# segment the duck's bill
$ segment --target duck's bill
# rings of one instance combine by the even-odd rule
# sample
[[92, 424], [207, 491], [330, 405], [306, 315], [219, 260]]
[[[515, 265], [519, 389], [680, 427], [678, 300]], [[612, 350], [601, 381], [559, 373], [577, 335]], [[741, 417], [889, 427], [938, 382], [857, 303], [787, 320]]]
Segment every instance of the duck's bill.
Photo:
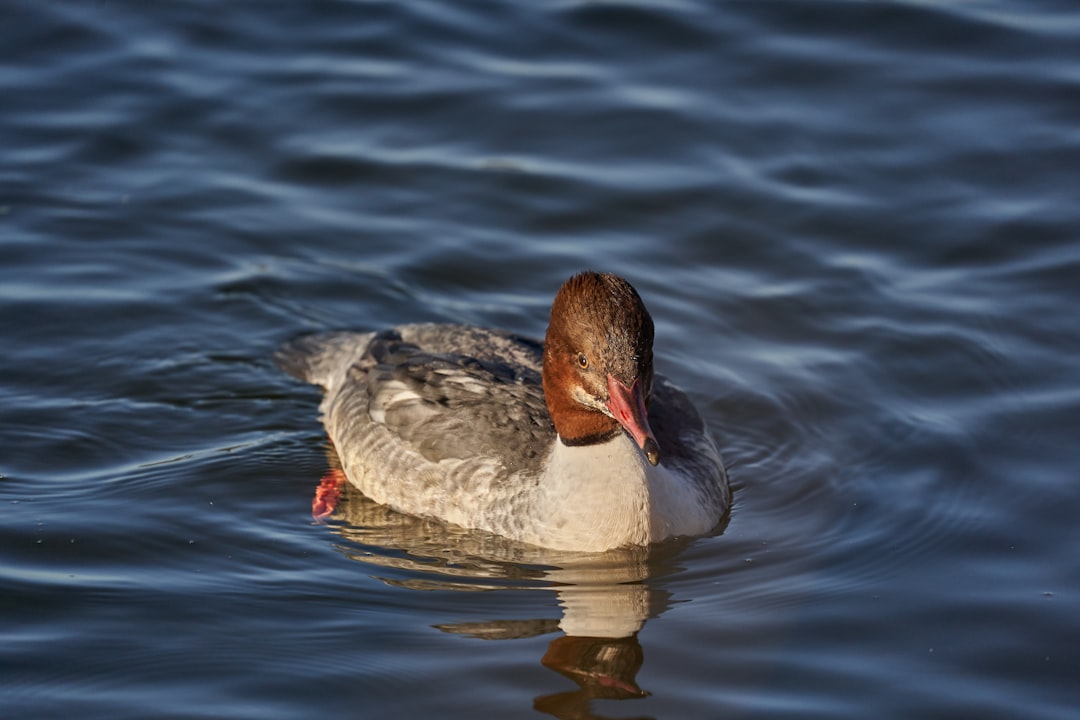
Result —
[[618, 421], [631, 436], [653, 466], [658, 465], [660, 449], [650, 427], [640, 378], [636, 379], [629, 388], [609, 373], [608, 378], [609, 399], [607, 407], [613, 418]]

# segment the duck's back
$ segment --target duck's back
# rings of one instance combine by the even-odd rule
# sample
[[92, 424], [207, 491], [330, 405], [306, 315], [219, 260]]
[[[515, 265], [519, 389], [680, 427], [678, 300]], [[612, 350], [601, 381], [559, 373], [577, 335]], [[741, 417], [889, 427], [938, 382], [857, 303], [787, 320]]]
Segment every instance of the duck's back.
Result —
[[416, 324], [377, 333], [335, 333], [304, 337], [284, 347], [275, 357], [281, 367], [298, 378], [321, 386], [327, 391], [321, 406], [324, 422], [350, 481], [372, 499], [408, 513], [439, 517], [452, 522], [512, 536], [556, 436], [545, 405], [541, 383], [541, 344], [512, 334], [454, 325]]

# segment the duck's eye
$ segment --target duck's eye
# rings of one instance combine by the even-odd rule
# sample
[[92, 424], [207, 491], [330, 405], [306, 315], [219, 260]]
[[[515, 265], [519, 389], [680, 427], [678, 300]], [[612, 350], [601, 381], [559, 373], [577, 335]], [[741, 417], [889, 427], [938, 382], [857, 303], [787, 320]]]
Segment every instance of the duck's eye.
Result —
[[577, 357], [577, 363], [581, 369], [587, 369], [589, 365], [589, 360], [585, 353], [579, 353]]

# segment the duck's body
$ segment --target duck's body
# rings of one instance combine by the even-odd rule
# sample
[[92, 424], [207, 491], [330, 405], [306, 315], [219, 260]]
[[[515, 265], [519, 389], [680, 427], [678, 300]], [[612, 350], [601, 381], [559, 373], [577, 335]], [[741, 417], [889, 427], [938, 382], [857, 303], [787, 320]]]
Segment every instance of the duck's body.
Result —
[[372, 499], [404, 512], [431, 517], [560, 550], [600, 551], [625, 545], [643, 545], [673, 536], [706, 534], [724, 517], [730, 500], [727, 478], [716, 447], [686, 395], [652, 372], [652, 322], [633, 289], [618, 277], [588, 273], [571, 278], [557, 296], [545, 345], [505, 332], [453, 325], [415, 324], [377, 333], [338, 333], [302, 338], [279, 351], [278, 362], [292, 374], [324, 388], [323, 420], [349, 481]]

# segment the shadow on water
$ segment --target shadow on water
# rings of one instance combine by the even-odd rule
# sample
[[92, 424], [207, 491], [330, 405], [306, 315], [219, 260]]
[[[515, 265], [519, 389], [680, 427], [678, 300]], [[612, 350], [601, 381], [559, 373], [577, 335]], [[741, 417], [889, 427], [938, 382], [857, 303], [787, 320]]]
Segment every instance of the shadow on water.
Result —
[[[681, 571], [677, 558], [693, 539], [678, 539], [646, 547], [622, 548], [602, 553], [578, 553], [558, 551], [518, 543], [499, 536], [447, 525], [439, 521], [402, 514], [375, 502], [347, 483], [327, 526], [344, 541], [337, 547], [347, 558], [373, 567], [372, 577], [388, 585], [416, 591], [493, 592], [554, 592], [559, 608], [558, 617], [525, 617], [433, 624], [442, 632], [484, 641], [513, 640], [553, 635], [539, 663], [578, 685], [574, 690], [542, 694], [534, 698], [533, 709], [558, 718], [596, 718], [591, 706], [593, 700], [622, 700], [646, 698], [651, 693], [639, 686], [636, 677], [645, 657], [638, 635], [649, 619], [658, 617], [674, 603], [663, 579]], [[328, 448], [329, 474], [338, 473], [338, 460], [333, 450]], [[714, 533], [723, 533], [728, 518]]]

